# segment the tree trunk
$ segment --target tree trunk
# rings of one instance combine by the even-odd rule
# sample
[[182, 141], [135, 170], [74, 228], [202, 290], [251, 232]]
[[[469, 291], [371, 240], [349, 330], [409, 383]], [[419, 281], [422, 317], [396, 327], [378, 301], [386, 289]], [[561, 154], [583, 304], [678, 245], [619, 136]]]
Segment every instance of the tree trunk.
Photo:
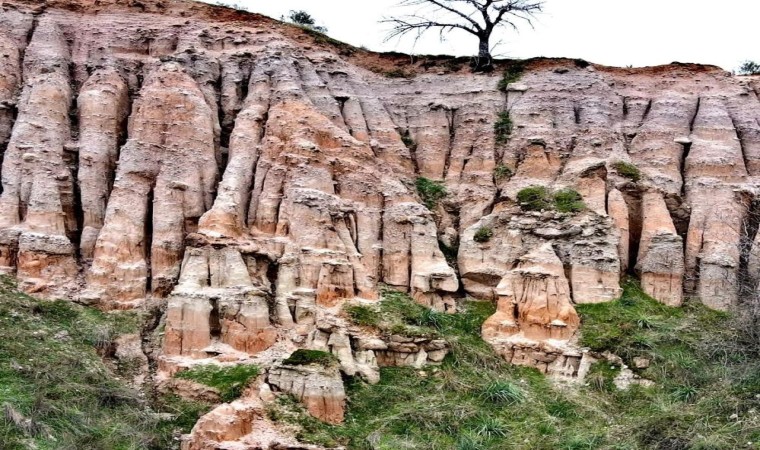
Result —
[[493, 69], [492, 58], [490, 52], [490, 48], [489, 43], [490, 39], [490, 35], [488, 36], [481, 36], [480, 39], [478, 56], [475, 60], [472, 65], [474, 71], [479, 72], [489, 72]]

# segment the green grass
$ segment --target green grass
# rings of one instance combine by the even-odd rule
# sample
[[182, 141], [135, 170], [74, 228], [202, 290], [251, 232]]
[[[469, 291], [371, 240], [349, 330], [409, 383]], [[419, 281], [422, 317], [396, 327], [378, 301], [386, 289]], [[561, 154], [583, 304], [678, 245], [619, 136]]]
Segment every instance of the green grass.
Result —
[[[618, 391], [611, 382], [622, 368], [604, 361], [594, 365], [586, 385], [572, 388], [554, 386], [536, 371], [507, 365], [479, 336], [480, 325], [494, 311], [491, 303], [466, 301], [460, 314], [427, 313], [404, 294], [386, 290], [379, 305], [371, 307], [373, 322], [382, 328], [397, 320], [445, 338], [453, 348], [441, 366], [417, 370], [405, 368], [382, 368], [380, 383], [372, 386], [353, 378], [347, 380], [348, 406], [345, 424], [338, 426], [325, 425], [311, 418], [292, 399], [280, 399], [270, 410], [270, 416], [297, 427], [300, 440], [328, 446], [344, 445], [349, 449], [537, 449], [541, 450], [570, 449], [723, 449], [758, 448], [760, 444], [760, 399], [760, 363], [733, 331], [735, 319], [689, 303], [683, 308], [669, 308], [643, 295], [635, 280], [625, 280], [623, 298], [606, 304], [577, 306], [583, 318], [582, 342], [598, 351], [614, 351], [631, 366], [635, 356], [649, 357], [652, 365], [638, 374], [656, 382], [654, 387], [633, 386], [629, 391]], [[732, 414], [738, 414], [739, 420], [730, 419]]]
[[[3, 450], [36, 448], [41, 450], [92, 449], [137, 450], [178, 448], [172, 434], [188, 431], [209, 405], [194, 404], [175, 398], [159, 398], [151, 402], [110, 373], [99, 354], [108, 354], [116, 337], [122, 334], [138, 332], [141, 319], [136, 313], [106, 313], [61, 301], [51, 302], [39, 301], [18, 292], [10, 279], [2, 277], [0, 281], [0, 404], [4, 418], [0, 418], [0, 446]], [[157, 415], [158, 412], [171, 413], [171, 418]]]
[[434, 210], [442, 199], [446, 197], [447, 191], [443, 183], [422, 177], [418, 177], [415, 182], [415, 185], [418, 193], [423, 202], [430, 211]]
[[240, 396], [250, 380], [254, 379], [259, 375], [260, 370], [257, 366], [253, 365], [219, 366], [213, 365], [204, 365], [195, 367], [178, 373], [175, 377], [183, 379], [191, 380], [208, 386], [217, 389], [223, 402], [230, 402], [236, 399]]
[[513, 130], [513, 123], [509, 111], [500, 112], [494, 125], [494, 130], [496, 142], [498, 144], [503, 144], [509, 141]]
[[620, 161], [613, 164], [613, 167], [617, 173], [621, 176], [629, 179], [637, 183], [641, 178], [641, 174], [639, 169], [635, 165], [622, 161]]
[[327, 352], [316, 350], [299, 349], [292, 353], [288, 358], [283, 361], [283, 364], [292, 366], [313, 365], [320, 365], [326, 367], [334, 365], [337, 361], [335, 356]]

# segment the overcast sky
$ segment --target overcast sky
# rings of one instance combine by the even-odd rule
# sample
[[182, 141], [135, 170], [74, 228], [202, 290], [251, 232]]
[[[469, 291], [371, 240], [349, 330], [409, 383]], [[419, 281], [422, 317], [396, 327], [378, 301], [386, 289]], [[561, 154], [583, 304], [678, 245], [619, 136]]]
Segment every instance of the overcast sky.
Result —
[[[760, 17], [760, 0], [724, 0], [717, 2], [705, 0], [545, 0], [545, 12], [538, 17], [534, 30], [524, 26], [519, 33], [504, 29], [493, 41], [503, 41], [494, 53], [504, 57], [519, 58], [546, 56], [581, 58], [600, 64], [619, 66], [644, 66], [666, 64], [675, 61], [714, 64], [733, 71], [744, 60], [760, 60], [760, 40], [758, 36], [758, 21]], [[402, 13], [396, 6], [399, 0], [222, 0], [227, 3], [236, 3], [249, 10], [277, 18], [291, 10], [306, 10], [329, 30], [329, 35], [341, 41], [379, 51], [393, 50], [407, 53], [471, 55], [476, 52], [477, 43], [474, 37], [464, 32], [453, 32], [443, 44], [434, 35], [415, 44], [412, 39], [382, 43], [388, 26], [377, 22], [385, 16]], [[210, 3], [219, 3], [219, 0], [203, 0]]]

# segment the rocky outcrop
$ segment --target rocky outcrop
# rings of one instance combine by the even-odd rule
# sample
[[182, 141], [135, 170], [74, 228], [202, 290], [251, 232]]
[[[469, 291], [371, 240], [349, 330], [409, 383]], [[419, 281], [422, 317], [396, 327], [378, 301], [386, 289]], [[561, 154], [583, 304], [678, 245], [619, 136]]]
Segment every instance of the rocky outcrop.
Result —
[[[530, 251], [547, 243], [555, 245], [563, 266], [569, 268], [569, 281], [572, 287], [572, 300], [576, 303], [593, 303], [613, 300], [620, 295], [619, 279], [621, 274], [617, 240], [618, 235], [610, 218], [590, 212], [580, 214], [560, 213], [551, 211], [524, 213], [515, 207], [485, 217], [462, 234], [458, 262], [465, 289], [474, 296], [489, 298], [498, 295], [497, 286], [520, 258]], [[476, 232], [484, 227], [493, 231], [493, 237], [486, 242], [477, 242], [474, 238]]]
[[303, 403], [310, 414], [318, 419], [331, 424], [338, 424], [343, 422], [345, 408], [346, 396], [339, 370], [336, 365], [327, 366], [318, 364], [298, 365], [283, 365], [271, 368], [266, 381], [275, 389], [290, 394]]
[[244, 448], [254, 450], [276, 449], [289, 450], [319, 450], [321, 447], [299, 443], [296, 439], [282, 431], [272, 422], [267, 418], [266, 405], [255, 392], [249, 391], [243, 398], [228, 404], [220, 405], [200, 419], [189, 435], [183, 437], [181, 450], [230, 450]]
[[582, 355], [568, 344], [580, 325], [580, 319], [573, 306], [570, 293], [570, 284], [564, 274], [564, 269], [551, 244], [546, 243], [519, 259], [517, 266], [503, 277], [497, 288], [499, 298], [497, 312], [483, 323], [482, 337], [493, 346], [495, 350], [513, 364], [535, 367], [545, 373], [556, 373], [571, 377], [577, 374]]

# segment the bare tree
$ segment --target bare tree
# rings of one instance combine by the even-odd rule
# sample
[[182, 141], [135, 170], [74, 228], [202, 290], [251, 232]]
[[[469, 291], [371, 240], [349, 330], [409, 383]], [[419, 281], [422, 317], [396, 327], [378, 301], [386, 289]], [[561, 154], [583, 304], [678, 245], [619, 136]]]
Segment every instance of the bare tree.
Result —
[[419, 7], [413, 14], [385, 19], [382, 23], [389, 23], [393, 26], [385, 41], [413, 33], [417, 41], [426, 31], [437, 29], [442, 41], [448, 32], [456, 30], [463, 30], [477, 37], [479, 41], [478, 55], [473, 64], [475, 71], [487, 71], [493, 69], [490, 42], [492, 35], [497, 28], [505, 27], [517, 30], [519, 22], [523, 22], [532, 27], [532, 20], [536, 14], [542, 11], [543, 0], [401, 0], [399, 7]]

